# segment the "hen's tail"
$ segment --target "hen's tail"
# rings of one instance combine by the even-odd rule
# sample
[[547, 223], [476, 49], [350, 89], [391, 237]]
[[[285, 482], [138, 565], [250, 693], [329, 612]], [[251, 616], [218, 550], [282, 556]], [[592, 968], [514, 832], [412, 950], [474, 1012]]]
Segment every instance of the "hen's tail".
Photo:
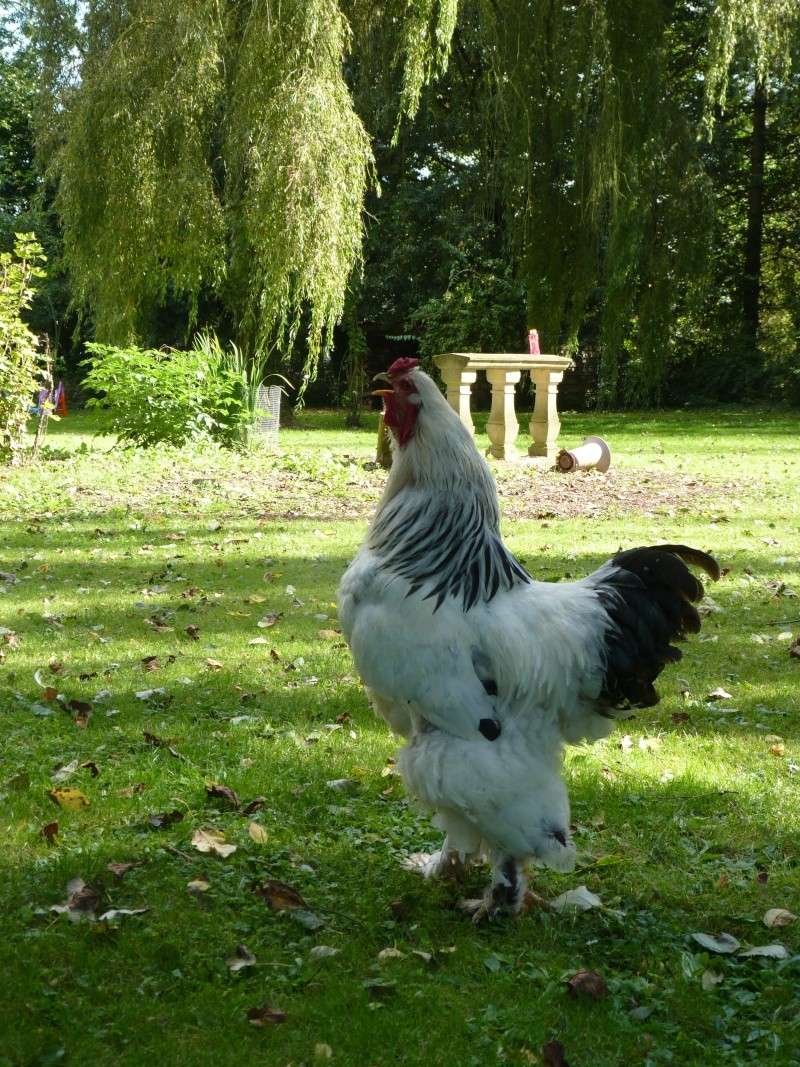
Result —
[[687, 567], [687, 563], [702, 568], [714, 581], [720, 577], [720, 569], [715, 559], [702, 551], [681, 545], [662, 545], [632, 549], [621, 553], [589, 578], [610, 620], [604, 643], [605, 674], [598, 705], [613, 709], [653, 706], [659, 699], [653, 683], [667, 663], [679, 661], [682, 652], [671, 643], [699, 631], [701, 623], [695, 604], [703, 598], [703, 585]]

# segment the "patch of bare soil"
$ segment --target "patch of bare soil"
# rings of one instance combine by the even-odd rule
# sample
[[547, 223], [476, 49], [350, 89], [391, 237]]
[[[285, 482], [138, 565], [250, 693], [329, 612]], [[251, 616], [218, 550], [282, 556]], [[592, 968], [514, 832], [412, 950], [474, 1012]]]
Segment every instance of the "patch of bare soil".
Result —
[[682, 511], [703, 511], [715, 506], [719, 499], [741, 492], [741, 483], [710, 482], [694, 477], [650, 469], [614, 469], [604, 473], [592, 470], [564, 474], [556, 471], [510, 467], [495, 471], [504, 516], [514, 519], [537, 519], [583, 517], [598, 517], [610, 514], [672, 515]]
[[[503, 515], [510, 519], [559, 519], [577, 517], [598, 517], [610, 514], [672, 515], [682, 511], [706, 511], [717, 506], [720, 500], [741, 491], [741, 484], [705, 480], [649, 469], [617, 469], [604, 474], [596, 471], [580, 471], [568, 474], [526, 466], [494, 467]], [[294, 470], [290, 476], [279, 470], [270, 471], [266, 479], [272, 501], [267, 514], [271, 518], [312, 518], [325, 519], [370, 518], [387, 478], [382, 470], [351, 469], [346, 484], [326, 491], [317, 480]]]

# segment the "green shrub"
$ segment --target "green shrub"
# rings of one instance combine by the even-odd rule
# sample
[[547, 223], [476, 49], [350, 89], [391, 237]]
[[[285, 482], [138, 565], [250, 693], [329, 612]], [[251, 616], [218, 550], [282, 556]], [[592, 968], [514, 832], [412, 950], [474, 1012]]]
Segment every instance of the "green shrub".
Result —
[[14, 254], [0, 252], [0, 464], [17, 463], [22, 455], [26, 425], [34, 395], [42, 380], [41, 358], [38, 352], [36, 337], [22, 321], [21, 313], [29, 307], [33, 296], [32, 280], [45, 274], [40, 265], [44, 260], [40, 246], [32, 234], [16, 234]]
[[111, 428], [121, 442], [145, 447], [160, 444], [179, 446], [201, 437], [210, 437], [226, 447], [235, 447], [245, 442], [251, 417], [239, 376], [227, 367], [212, 349], [199, 347], [189, 351], [170, 350], [166, 351], [144, 350], [134, 346], [122, 348], [93, 343], [86, 346], [92, 356], [83, 363], [90, 368], [83, 386], [100, 395], [88, 401], [90, 406], [109, 408], [112, 417]]
[[279, 379], [287, 387], [291, 388], [290, 382], [282, 375], [277, 373], [267, 374], [266, 370], [269, 354], [261, 351], [249, 357], [234, 342], [230, 342], [227, 348], [223, 347], [215, 333], [203, 330], [195, 337], [194, 351], [203, 354], [209, 362], [235, 379], [237, 394], [245, 411], [238, 423], [238, 431], [241, 436], [241, 445], [247, 446], [250, 434], [259, 418], [267, 414], [259, 405], [260, 388], [270, 379], [274, 381]]

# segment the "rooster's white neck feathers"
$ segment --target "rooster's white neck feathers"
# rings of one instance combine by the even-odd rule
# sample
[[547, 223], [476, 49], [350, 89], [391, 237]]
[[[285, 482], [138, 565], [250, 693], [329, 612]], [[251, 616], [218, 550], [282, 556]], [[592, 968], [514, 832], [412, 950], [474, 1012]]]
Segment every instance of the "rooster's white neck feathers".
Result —
[[465, 612], [480, 602], [489, 603], [499, 591], [530, 581], [529, 575], [507, 550], [500, 539], [497, 494], [490, 470], [477, 450], [471, 436], [433, 382], [424, 372], [415, 369], [411, 374], [420, 408], [413, 436], [403, 447], [394, 446], [392, 471], [368, 536], [369, 547], [380, 557], [382, 565], [409, 582], [409, 595], [422, 591], [424, 597], [432, 599], [437, 610], [448, 596], [458, 597]]

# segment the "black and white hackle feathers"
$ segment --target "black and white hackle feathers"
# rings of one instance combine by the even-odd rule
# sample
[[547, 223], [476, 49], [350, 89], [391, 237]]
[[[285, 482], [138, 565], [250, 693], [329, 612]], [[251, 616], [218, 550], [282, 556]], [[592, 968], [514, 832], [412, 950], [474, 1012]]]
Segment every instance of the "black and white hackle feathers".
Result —
[[682, 545], [668, 545], [624, 551], [580, 582], [552, 583], [535, 581], [502, 543], [495, 484], [470, 435], [429, 377], [407, 360], [392, 378], [390, 425], [398, 427], [392, 472], [367, 539], [339, 585], [339, 619], [376, 710], [407, 742], [397, 760], [409, 791], [427, 805], [446, 835], [442, 850], [425, 863], [425, 874], [449, 873], [457, 860], [486, 855], [494, 866], [493, 882], [477, 913], [516, 909], [525, 887], [520, 865], [531, 858], [563, 871], [573, 867], [575, 852], [569, 833], [569, 803], [560, 771], [563, 745], [606, 736], [617, 717], [658, 701], [654, 683], [665, 666], [681, 657], [673, 643], [698, 630], [700, 622], [694, 605], [703, 595], [702, 585], [686, 567], [689, 562], [717, 579], [720, 569], [710, 556]]

